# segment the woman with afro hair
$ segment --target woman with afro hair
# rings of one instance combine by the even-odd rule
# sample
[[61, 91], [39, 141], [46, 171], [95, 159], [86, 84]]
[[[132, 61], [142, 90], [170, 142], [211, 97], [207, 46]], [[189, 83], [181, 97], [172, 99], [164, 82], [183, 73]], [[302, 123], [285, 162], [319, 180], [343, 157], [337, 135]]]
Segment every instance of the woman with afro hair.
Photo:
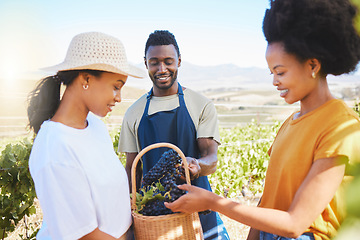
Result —
[[352, 72], [356, 67], [360, 59], [360, 38], [353, 25], [356, 10], [348, 0], [271, 0], [270, 7], [266, 11], [263, 23], [263, 31], [268, 44], [266, 52], [266, 59], [273, 78], [273, 84], [287, 103], [291, 104], [300, 101], [300, 110], [292, 114], [285, 120], [268, 152], [270, 159], [265, 181], [264, 191], [258, 207], [246, 206], [195, 187], [186, 185], [180, 187], [189, 193], [174, 202], [165, 205], [175, 211], [191, 212], [211, 209], [252, 227], [247, 239], [302, 239], [330, 239], [335, 236], [345, 216], [344, 198], [342, 194], [344, 185], [348, 179], [346, 168], [353, 163], [360, 162], [360, 120], [356, 113], [342, 101], [332, 96], [327, 83], [327, 77], [330, 73], [335, 76]]

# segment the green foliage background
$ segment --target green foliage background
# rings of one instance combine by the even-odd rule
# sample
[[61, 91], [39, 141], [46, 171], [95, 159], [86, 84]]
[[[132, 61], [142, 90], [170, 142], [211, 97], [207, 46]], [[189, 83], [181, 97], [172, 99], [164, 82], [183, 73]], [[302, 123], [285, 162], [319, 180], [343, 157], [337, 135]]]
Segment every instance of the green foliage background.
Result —
[[277, 133], [280, 123], [276, 122], [272, 125], [262, 125], [253, 120], [251, 123], [244, 127], [236, 127], [229, 129], [220, 129], [221, 143], [218, 152], [218, 162], [217, 171], [213, 174], [209, 176], [209, 180], [212, 186], [213, 191], [217, 194], [232, 198], [243, 196], [248, 192], [252, 195], [262, 192], [264, 180], [269, 158], [267, 152]]
[[[8, 233], [14, 231], [16, 224], [26, 216], [29, 216], [36, 213], [34, 203], [34, 199], [36, 196], [34, 185], [28, 167], [28, 161], [33, 143], [27, 139], [23, 139], [18, 142], [7, 144], [1, 153], [0, 162], [0, 238], [2, 239], [6, 237]], [[25, 236], [25, 239], [32, 239], [35, 234], [31, 236]], [[18, 236], [22, 239], [23, 236]]]

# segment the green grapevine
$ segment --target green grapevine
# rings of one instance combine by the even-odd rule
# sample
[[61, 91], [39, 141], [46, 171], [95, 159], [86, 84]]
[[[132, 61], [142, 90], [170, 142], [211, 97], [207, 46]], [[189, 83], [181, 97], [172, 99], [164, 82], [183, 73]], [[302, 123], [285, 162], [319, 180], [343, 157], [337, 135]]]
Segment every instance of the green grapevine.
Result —
[[276, 135], [277, 131], [280, 126], [280, 122], [277, 122], [273, 125], [263, 125], [259, 124], [255, 121], [253, 121], [245, 127], [236, 127], [229, 129], [220, 129], [221, 143], [218, 153], [218, 163], [216, 172], [209, 176], [209, 180], [215, 193], [229, 197], [234, 198], [245, 194], [243, 189], [246, 189], [253, 194], [262, 192], [263, 184], [268, 163], [269, 157], [267, 152]]
[[1, 153], [0, 162], [0, 238], [3, 239], [7, 236], [8, 232], [14, 231], [17, 223], [26, 216], [29, 216], [36, 213], [34, 202], [36, 195], [33, 181], [28, 168], [28, 162], [32, 144], [29, 140], [25, 139], [13, 144], [7, 144]]

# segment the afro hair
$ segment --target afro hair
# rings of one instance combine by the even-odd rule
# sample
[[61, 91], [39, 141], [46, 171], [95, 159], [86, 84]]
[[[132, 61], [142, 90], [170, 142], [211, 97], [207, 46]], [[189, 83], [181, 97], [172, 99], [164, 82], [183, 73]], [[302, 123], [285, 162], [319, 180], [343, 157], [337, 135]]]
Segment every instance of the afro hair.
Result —
[[287, 52], [294, 55], [301, 61], [313, 58], [318, 59], [321, 63], [321, 73], [326, 76], [327, 74], [340, 75], [355, 70], [360, 58], [360, 37], [354, 27], [354, 18], [356, 14], [356, 8], [347, 0], [270, 0], [270, 9], [266, 10], [263, 22], [263, 32], [268, 43], [278, 42], [282, 42]]

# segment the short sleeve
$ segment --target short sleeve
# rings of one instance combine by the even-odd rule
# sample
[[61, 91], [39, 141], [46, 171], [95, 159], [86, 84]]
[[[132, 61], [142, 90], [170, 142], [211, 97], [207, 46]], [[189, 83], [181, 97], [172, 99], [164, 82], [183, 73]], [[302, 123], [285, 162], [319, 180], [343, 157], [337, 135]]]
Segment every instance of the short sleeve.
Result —
[[133, 127], [129, 121], [129, 117], [130, 111], [128, 111], [123, 120], [120, 133], [118, 147], [118, 152], [138, 152], [136, 138], [135, 123], [133, 123]]
[[341, 121], [340, 121], [327, 131], [322, 137], [319, 142], [315, 152], [315, 160], [324, 158], [328, 158], [340, 156], [345, 156], [350, 163], [360, 162], [360, 146], [359, 142], [360, 136], [360, 124], [357, 119], [353, 118]]
[[57, 163], [47, 165], [38, 172], [35, 177], [37, 193], [43, 213], [43, 218], [47, 225], [49, 232], [53, 239], [77, 239], [91, 232], [98, 226], [90, 189], [85, 175], [82, 170], [73, 166], [67, 166]]
[[220, 139], [218, 123], [217, 113], [216, 109], [214, 105], [210, 100], [205, 106], [202, 113], [199, 118], [199, 124], [197, 132], [197, 138], [208, 138], [210, 137], [220, 144]]

